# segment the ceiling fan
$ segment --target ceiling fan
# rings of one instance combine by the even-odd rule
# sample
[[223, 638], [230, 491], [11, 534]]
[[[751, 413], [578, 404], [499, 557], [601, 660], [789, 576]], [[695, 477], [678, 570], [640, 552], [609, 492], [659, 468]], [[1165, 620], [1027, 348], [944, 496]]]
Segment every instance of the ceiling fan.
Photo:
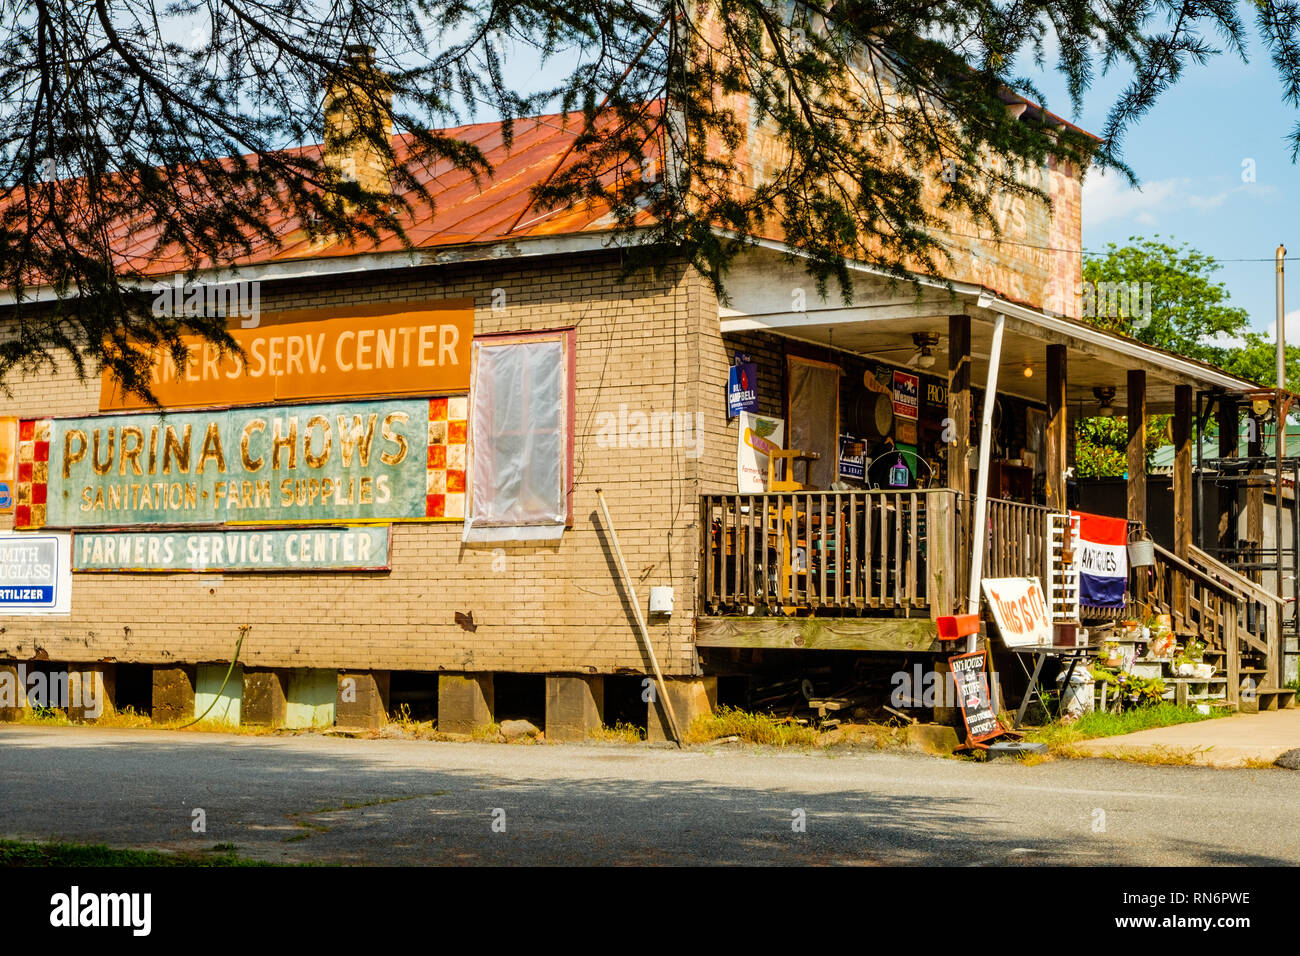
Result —
[[[922, 369], [932, 369], [936, 363], [936, 357], [934, 351], [939, 344], [941, 337], [939, 333], [930, 331], [912, 333], [913, 346], [909, 350], [907, 347], [880, 349], [873, 350], [873, 353], [882, 355], [905, 351], [911, 351], [913, 355], [904, 363], [910, 367], [916, 367]], [[988, 359], [988, 354], [972, 352], [972, 358]]]
[[936, 361], [933, 351], [939, 342], [939, 334], [932, 332], [914, 332], [912, 338], [917, 350], [915, 355], [907, 361], [907, 365], [927, 369], [933, 367]]

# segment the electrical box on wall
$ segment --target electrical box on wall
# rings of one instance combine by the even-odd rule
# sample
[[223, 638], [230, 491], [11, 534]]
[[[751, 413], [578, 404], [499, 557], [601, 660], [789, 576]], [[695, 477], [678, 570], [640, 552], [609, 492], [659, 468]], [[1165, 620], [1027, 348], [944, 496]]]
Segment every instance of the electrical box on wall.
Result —
[[674, 589], [669, 586], [655, 586], [650, 588], [649, 609], [651, 614], [671, 615], [673, 610], [673, 597]]

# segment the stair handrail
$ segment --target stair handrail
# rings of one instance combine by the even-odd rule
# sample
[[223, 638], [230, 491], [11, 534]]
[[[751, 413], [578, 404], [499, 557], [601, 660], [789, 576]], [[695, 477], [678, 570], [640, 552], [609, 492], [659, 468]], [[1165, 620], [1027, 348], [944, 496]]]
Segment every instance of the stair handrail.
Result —
[[1239, 631], [1236, 636], [1247, 645], [1265, 656], [1265, 669], [1271, 673], [1276, 669], [1278, 650], [1278, 637], [1283, 599], [1226, 565], [1193, 544], [1189, 549], [1189, 557], [1203, 565], [1209, 574], [1219, 575], [1226, 583], [1236, 587], [1234, 597], [1237, 603], [1255, 601], [1273, 605], [1264, 614], [1268, 623], [1262, 639], [1248, 631]]
[[1189, 555], [1204, 566], [1208, 573], [1222, 577], [1230, 585], [1262, 602], [1271, 602], [1279, 606], [1285, 602], [1282, 597], [1271, 592], [1234, 569], [1224, 564], [1194, 545], [1189, 549]]
[[1159, 545], [1153, 542], [1155, 552], [1163, 559], [1190, 577], [1194, 578], [1200, 583], [1214, 589], [1224, 596], [1237, 600], [1243, 596], [1236, 592], [1226, 583], [1220, 581]]

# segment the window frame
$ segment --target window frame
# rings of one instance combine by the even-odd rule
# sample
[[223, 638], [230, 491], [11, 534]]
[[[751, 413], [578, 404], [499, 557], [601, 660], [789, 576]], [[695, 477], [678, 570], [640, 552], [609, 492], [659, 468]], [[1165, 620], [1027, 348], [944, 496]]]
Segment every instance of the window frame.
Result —
[[[472, 343], [488, 346], [519, 345], [555, 341], [561, 342], [563, 383], [561, 426], [564, 430], [563, 452], [564, 456], [563, 473], [565, 500], [565, 530], [573, 529], [573, 519], [576, 371], [576, 326], [567, 326], [547, 330], [476, 333]], [[476, 390], [478, 370], [476, 365], [471, 371], [467, 431], [467, 472], [465, 521], [469, 521], [472, 514], [474, 489], [472, 478], [472, 458], [475, 453], [474, 422], [474, 398]]]

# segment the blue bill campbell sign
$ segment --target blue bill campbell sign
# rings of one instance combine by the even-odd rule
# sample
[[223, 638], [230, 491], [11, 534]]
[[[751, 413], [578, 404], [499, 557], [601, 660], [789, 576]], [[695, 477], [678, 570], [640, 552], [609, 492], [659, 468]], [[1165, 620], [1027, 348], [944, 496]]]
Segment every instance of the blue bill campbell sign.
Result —
[[727, 393], [727, 415], [729, 419], [737, 418], [741, 412], [757, 413], [759, 409], [757, 386], [757, 364], [750, 361], [747, 356], [737, 354], [735, 362], [729, 371]]

